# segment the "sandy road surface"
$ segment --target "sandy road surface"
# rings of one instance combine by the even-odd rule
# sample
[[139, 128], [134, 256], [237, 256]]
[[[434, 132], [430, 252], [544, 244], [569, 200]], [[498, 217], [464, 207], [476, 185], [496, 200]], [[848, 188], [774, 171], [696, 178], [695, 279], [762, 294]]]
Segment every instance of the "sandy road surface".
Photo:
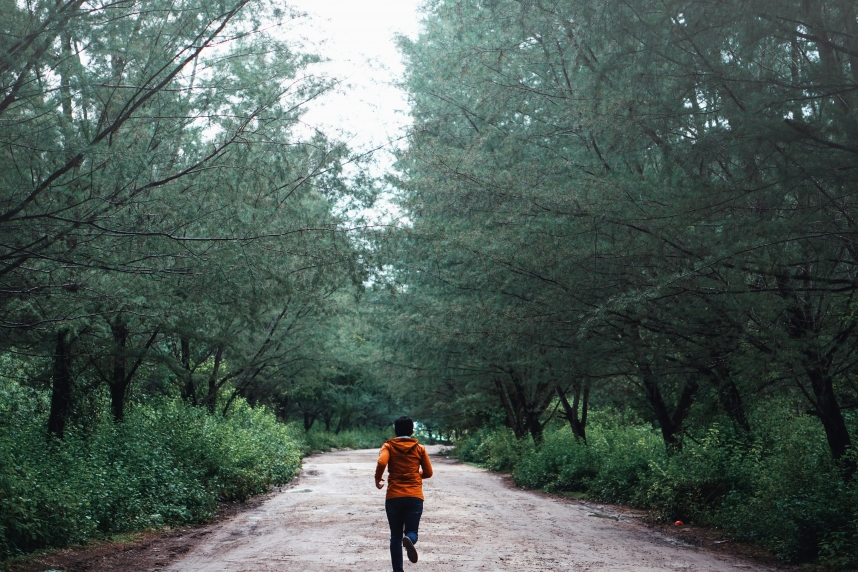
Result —
[[[589, 516], [594, 509], [574, 502], [510, 488], [497, 475], [437, 456], [432, 457], [435, 476], [423, 484], [426, 498], [418, 545], [420, 560], [417, 564], [404, 563], [413, 572], [442, 572], [468, 570], [513, 571], [629, 571], [682, 570], [707, 571], [770, 570], [762, 566], [669, 541], [621, 515], [619, 521]], [[372, 479], [377, 451], [365, 450], [323, 454], [305, 458], [303, 472], [292, 488], [279, 493], [260, 506], [220, 524], [203, 541], [167, 569], [179, 572], [346, 571], [390, 571], [383, 491], [376, 490]]]

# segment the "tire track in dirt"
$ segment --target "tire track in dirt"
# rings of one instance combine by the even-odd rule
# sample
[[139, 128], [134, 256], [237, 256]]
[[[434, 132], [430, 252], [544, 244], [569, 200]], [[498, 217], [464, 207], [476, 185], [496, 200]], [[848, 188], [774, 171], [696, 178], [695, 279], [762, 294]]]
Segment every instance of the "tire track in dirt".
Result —
[[[724, 572], [740, 570], [767, 571], [772, 568], [681, 543], [642, 526], [618, 513], [611, 518], [593, 518], [593, 506], [509, 487], [499, 475], [437, 456], [437, 447], [429, 447], [436, 475], [424, 482], [425, 507], [417, 546], [421, 560], [416, 564], [405, 563], [412, 571], [439, 572], [470, 570], [510, 571], [648, 571], [681, 570]], [[258, 507], [219, 524], [186, 555], [165, 569], [176, 572], [260, 572], [272, 570], [295, 572], [390, 570], [387, 525], [384, 510], [384, 492], [374, 488], [373, 475], [377, 450], [333, 452], [305, 458], [301, 475], [289, 489], [274, 495]]]

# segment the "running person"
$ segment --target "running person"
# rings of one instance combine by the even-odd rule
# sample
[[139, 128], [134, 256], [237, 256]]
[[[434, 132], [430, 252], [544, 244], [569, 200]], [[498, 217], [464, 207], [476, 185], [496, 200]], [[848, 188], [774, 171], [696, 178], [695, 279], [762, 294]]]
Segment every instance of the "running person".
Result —
[[409, 560], [413, 563], [417, 562], [418, 556], [414, 545], [417, 541], [419, 523], [423, 509], [422, 480], [430, 478], [433, 472], [426, 449], [413, 437], [413, 420], [404, 416], [397, 419], [394, 424], [396, 437], [387, 441], [381, 448], [375, 473], [375, 481], [378, 489], [382, 489], [384, 485], [382, 476], [387, 465], [388, 469], [388, 484], [385, 507], [391, 533], [390, 540], [390, 550], [393, 572], [403, 572], [402, 548], [405, 547]]

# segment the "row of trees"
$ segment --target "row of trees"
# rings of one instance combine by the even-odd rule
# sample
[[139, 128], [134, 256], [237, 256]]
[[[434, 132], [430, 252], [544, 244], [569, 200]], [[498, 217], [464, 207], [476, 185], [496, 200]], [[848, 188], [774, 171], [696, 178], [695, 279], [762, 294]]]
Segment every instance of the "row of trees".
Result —
[[71, 420], [84, 417], [107, 387], [114, 420], [121, 421], [131, 394], [174, 393], [197, 405], [226, 413], [237, 395], [276, 404], [284, 415], [299, 414], [311, 425], [315, 417], [335, 411], [341, 425], [361, 421], [367, 413], [354, 395], [375, 391], [375, 382], [364, 372], [347, 372], [346, 347], [333, 352], [341, 328], [355, 327], [346, 311], [359, 293], [364, 274], [341, 206], [371, 197], [346, 188], [341, 170], [352, 158], [344, 146], [300, 125], [303, 106], [329, 89], [329, 80], [312, 75], [307, 67], [318, 59], [293, 49], [280, 28], [296, 15], [265, 1], [229, 0], [211, 2], [148, 0], [91, 1], [54, 0], [2, 4], [0, 46], [0, 351], [27, 365], [24, 383], [50, 387], [49, 432], [62, 438]]
[[397, 187], [409, 224], [383, 244], [394, 264], [386, 276], [395, 295], [386, 300], [395, 358], [418, 384], [423, 411], [451, 428], [473, 426], [498, 412], [519, 437], [530, 434], [537, 442], [552, 411], [566, 417], [576, 435], [585, 439], [588, 402], [593, 399], [636, 406], [658, 425], [668, 448], [679, 448], [690, 419], [728, 418], [740, 433], [750, 430], [747, 409], [774, 398], [820, 420], [832, 455], [850, 476], [856, 467], [848, 411], [858, 403], [855, 304], [858, 256], [856, 187], [858, 168], [858, 4], [825, 0], [799, 1], [447, 0], [427, 3], [424, 29], [417, 41], [402, 40], [415, 121], [408, 148], [399, 155]]

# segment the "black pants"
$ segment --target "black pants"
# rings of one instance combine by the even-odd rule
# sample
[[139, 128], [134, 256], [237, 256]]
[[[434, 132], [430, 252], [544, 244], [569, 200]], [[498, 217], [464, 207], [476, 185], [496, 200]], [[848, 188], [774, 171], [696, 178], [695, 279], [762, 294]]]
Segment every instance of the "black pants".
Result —
[[390, 550], [393, 572], [403, 572], [402, 540], [405, 534], [416, 544], [418, 537], [418, 528], [423, 509], [423, 500], [415, 497], [399, 497], [385, 500], [385, 508], [391, 533], [390, 540]]

